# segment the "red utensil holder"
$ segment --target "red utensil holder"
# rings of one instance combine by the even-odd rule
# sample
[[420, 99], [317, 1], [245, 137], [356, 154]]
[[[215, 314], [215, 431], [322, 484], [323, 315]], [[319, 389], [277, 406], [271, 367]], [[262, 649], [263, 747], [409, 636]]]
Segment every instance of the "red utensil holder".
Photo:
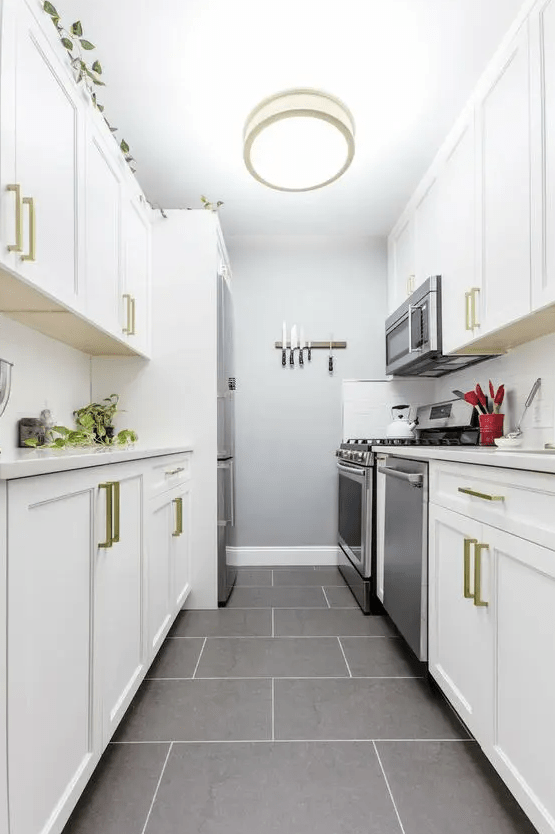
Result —
[[502, 436], [503, 434], [503, 428], [504, 414], [480, 414], [479, 417], [480, 439], [480, 445], [487, 446], [494, 445], [494, 440]]

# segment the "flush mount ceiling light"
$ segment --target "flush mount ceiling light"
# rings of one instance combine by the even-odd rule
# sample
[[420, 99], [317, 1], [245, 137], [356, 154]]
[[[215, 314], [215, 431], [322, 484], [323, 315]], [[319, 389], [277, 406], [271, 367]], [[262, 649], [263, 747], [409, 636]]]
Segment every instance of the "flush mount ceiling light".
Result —
[[246, 122], [244, 133], [244, 159], [247, 169], [258, 181], [271, 188], [282, 191], [299, 192], [317, 189], [327, 185], [336, 180], [349, 168], [354, 155], [354, 121], [350, 112], [342, 102], [329, 94], [307, 89], [294, 89], [277, 94], [262, 101], [251, 113]]

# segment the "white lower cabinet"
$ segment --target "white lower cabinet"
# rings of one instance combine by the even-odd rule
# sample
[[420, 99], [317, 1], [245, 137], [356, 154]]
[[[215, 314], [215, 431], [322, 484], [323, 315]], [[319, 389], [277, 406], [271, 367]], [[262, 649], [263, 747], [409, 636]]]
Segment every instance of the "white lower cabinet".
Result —
[[[467, 725], [498, 772], [541, 834], [555, 834], [555, 760], [553, 756], [553, 742], [555, 738], [555, 671], [553, 662], [555, 625], [555, 550], [435, 504], [442, 497], [432, 492], [430, 509], [429, 638], [429, 658], [430, 672]], [[496, 504], [505, 504], [505, 471], [486, 468], [492, 482], [499, 471], [499, 484], [492, 483]], [[542, 494], [544, 475], [538, 475], [537, 496]], [[482, 496], [484, 505], [491, 503], [484, 492]], [[523, 473], [530, 480], [533, 473]]]
[[60, 834], [101, 755], [145, 675], [149, 664], [190, 591], [190, 500], [192, 491], [189, 470], [178, 456], [158, 458], [187, 479], [159, 495], [144, 486], [152, 482], [152, 459], [8, 481], [7, 491], [8, 519], [7, 531], [7, 742], [9, 829], [3, 826], [2, 789], [0, 784], [0, 830], [15, 834]]

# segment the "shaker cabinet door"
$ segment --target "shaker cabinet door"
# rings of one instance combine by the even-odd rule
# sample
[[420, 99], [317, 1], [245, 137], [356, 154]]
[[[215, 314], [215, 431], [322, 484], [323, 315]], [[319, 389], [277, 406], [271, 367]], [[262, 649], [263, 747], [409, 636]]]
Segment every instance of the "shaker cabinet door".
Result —
[[150, 351], [150, 240], [151, 234], [150, 223], [145, 210], [139, 203], [138, 196], [124, 201], [123, 208], [124, 270], [125, 274], [123, 299], [122, 330], [128, 341], [139, 352], [148, 356]]

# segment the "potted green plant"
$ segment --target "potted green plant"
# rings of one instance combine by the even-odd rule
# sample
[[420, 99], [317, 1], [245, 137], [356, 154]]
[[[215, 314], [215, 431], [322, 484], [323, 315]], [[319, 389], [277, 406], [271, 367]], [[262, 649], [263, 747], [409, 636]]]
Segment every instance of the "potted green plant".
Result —
[[[136, 442], [139, 438], [134, 430], [124, 429], [115, 434], [113, 422], [114, 416], [119, 411], [118, 407], [119, 397], [116, 393], [98, 403], [91, 403], [73, 412], [76, 424], [76, 429], [70, 429], [64, 426], [55, 426], [47, 430], [46, 437], [46, 442], [42, 448], [88, 447], [96, 445], [123, 445]], [[30, 438], [24, 442], [28, 446], [34, 447], [38, 445], [36, 438]]]

